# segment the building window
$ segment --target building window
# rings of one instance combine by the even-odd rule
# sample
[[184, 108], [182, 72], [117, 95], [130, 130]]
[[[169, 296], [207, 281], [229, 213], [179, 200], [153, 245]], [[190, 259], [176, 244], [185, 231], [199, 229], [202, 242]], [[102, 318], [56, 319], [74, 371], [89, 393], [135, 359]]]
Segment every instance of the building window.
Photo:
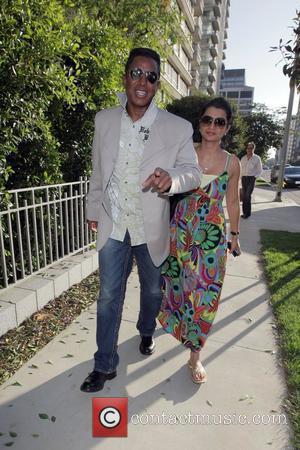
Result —
[[233, 91], [231, 92], [227, 92], [227, 98], [238, 98], [239, 96], [239, 92], [237, 91]]
[[242, 98], [250, 98], [251, 100], [252, 96], [252, 91], [241, 91], [240, 96]]
[[187, 96], [188, 96], [189, 92], [188, 86], [183, 79], [179, 78], [179, 90], [182, 95]]
[[165, 75], [169, 82], [177, 89], [178, 89], [178, 74], [172, 65], [168, 62], [166, 62], [165, 69]]

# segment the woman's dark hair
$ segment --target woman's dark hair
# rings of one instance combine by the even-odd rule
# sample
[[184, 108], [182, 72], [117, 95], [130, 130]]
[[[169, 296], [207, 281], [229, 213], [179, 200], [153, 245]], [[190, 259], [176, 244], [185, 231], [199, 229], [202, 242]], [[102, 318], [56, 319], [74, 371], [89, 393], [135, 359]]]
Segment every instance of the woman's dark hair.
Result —
[[149, 48], [134, 48], [130, 51], [125, 67], [125, 73], [127, 73], [130, 65], [134, 59], [136, 57], [141, 56], [153, 59], [157, 64], [158, 74], [159, 77], [160, 75], [160, 69], [161, 63], [159, 54], [155, 51]]
[[232, 110], [230, 105], [227, 100], [222, 97], [217, 97], [205, 103], [201, 109], [200, 116], [200, 118], [204, 115], [205, 111], [210, 107], [214, 107], [225, 111], [228, 124], [230, 124], [232, 119]]

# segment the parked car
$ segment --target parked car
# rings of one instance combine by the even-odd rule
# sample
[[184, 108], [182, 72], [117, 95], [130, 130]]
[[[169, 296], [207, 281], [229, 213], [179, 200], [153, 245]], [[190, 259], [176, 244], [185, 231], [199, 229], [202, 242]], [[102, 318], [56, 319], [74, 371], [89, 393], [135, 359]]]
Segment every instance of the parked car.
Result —
[[284, 179], [284, 186], [287, 187], [293, 187], [300, 186], [300, 166], [292, 166], [285, 168]]
[[[279, 172], [280, 164], [277, 164], [272, 167], [270, 175], [270, 180], [272, 183], [276, 183], [277, 181]], [[285, 168], [291, 167], [291, 165], [286, 163]]]

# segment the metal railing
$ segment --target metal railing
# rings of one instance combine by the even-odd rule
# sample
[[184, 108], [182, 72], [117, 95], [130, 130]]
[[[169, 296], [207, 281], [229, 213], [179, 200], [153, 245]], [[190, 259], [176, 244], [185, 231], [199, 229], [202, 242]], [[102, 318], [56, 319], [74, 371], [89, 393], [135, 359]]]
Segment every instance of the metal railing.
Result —
[[0, 288], [5, 288], [22, 280], [43, 268], [47, 267], [65, 257], [89, 248], [95, 243], [95, 233], [88, 230], [85, 215], [88, 182], [86, 178], [80, 178], [79, 182], [74, 182], [13, 190], [0, 194]]

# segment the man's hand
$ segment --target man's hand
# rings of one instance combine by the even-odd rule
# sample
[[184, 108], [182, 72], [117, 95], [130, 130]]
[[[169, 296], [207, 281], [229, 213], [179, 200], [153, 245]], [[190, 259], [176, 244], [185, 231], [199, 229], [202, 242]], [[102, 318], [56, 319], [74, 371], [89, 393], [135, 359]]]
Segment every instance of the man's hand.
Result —
[[168, 172], [160, 168], [156, 168], [154, 172], [146, 179], [142, 185], [144, 189], [147, 189], [152, 188], [159, 193], [163, 193], [168, 191], [170, 188], [172, 184], [172, 180]]
[[93, 221], [87, 220], [88, 226], [89, 229], [94, 232], [98, 232], [97, 231], [98, 222], [97, 221]]

